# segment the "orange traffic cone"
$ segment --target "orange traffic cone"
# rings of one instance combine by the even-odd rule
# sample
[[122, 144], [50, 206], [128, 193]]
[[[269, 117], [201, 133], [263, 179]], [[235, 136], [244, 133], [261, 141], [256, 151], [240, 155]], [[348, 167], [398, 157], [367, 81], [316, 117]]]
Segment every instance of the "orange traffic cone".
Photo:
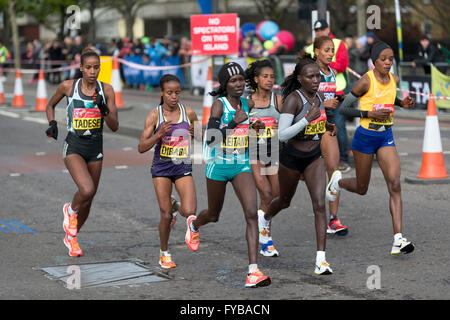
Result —
[[441, 139], [434, 95], [430, 95], [428, 102], [424, 136], [422, 154], [422, 162], [420, 171], [416, 179], [407, 177], [406, 182], [419, 183], [423, 182], [434, 183], [450, 183], [450, 180], [446, 171]]
[[2, 70], [0, 67], [0, 105], [5, 104], [5, 100], [3, 84], [3, 77]]
[[117, 108], [121, 108], [125, 106], [123, 101], [122, 94], [122, 90], [120, 74], [118, 61], [117, 57], [113, 57], [113, 66], [111, 80], [111, 84], [114, 90], [115, 94], [115, 103]]
[[37, 88], [36, 104], [35, 111], [45, 111], [48, 101], [47, 103], [47, 98], [46, 85], [43, 71], [44, 70], [40, 69], [39, 74]]
[[25, 107], [25, 103], [23, 89], [22, 81], [20, 71], [20, 69], [16, 69], [16, 76], [14, 90], [14, 95], [12, 103], [12, 107]]
[[210, 117], [211, 109], [213, 102], [213, 97], [208, 93], [211, 92], [213, 88], [212, 70], [212, 66], [211, 63], [208, 69], [207, 80], [204, 93], [203, 108], [202, 122], [202, 126], [206, 126], [208, 122]]

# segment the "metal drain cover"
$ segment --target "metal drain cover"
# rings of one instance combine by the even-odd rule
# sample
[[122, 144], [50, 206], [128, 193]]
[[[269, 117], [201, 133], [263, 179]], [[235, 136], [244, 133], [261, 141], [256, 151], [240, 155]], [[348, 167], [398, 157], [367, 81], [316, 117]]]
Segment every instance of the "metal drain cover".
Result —
[[128, 261], [119, 261], [99, 263], [92, 263], [75, 265], [44, 267], [42, 268], [36, 267], [32, 269], [41, 270], [46, 273], [46, 277], [52, 280], [57, 280], [63, 282], [68, 289], [79, 289], [83, 288], [133, 285], [152, 282], [166, 281], [172, 279], [167, 275], [162, 273], [143, 265], [143, 261], [136, 259], [132, 259]]

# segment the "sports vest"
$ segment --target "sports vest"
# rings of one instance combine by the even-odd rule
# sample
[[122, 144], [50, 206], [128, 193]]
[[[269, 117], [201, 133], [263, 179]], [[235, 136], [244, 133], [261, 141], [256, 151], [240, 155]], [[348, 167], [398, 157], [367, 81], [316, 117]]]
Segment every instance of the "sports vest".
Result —
[[[293, 138], [299, 140], [320, 140], [321, 136], [326, 132], [326, 126], [327, 118], [325, 108], [322, 100], [317, 93], [320, 103], [319, 109], [321, 114], [318, 118], [312, 121], [300, 132]], [[306, 116], [312, 106], [312, 105], [304, 96], [300, 91], [301, 90], [296, 90], [297, 94], [301, 97], [303, 103], [303, 107], [300, 113], [295, 116], [293, 120], [293, 125], [299, 121]]]
[[393, 125], [394, 104], [396, 96], [396, 92], [397, 86], [394, 78], [390, 72], [389, 75], [390, 81], [385, 85], [381, 84], [375, 77], [373, 70], [366, 72], [370, 80], [370, 87], [367, 93], [359, 98], [360, 110], [365, 111], [374, 111], [380, 109], [387, 109], [391, 110], [391, 113], [387, 120], [380, 120], [372, 118], [360, 118], [360, 124], [363, 128], [376, 131], [386, 129]]
[[[83, 136], [85, 137], [102, 135], [103, 125], [103, 118], [99, 108], [94, 102], [92, 96], [85, 96], [81, 91], [81, 78], [74, 82], [71, 95], [68, 98], [68, 102], [66, 110], [67, 126], [68, 131], [78, 136]], [[97, 89], [99, 89], [99, 95], [101, 95], [105, 104], [107, 103], [104, 94], [103, 84], [97, 80]]]

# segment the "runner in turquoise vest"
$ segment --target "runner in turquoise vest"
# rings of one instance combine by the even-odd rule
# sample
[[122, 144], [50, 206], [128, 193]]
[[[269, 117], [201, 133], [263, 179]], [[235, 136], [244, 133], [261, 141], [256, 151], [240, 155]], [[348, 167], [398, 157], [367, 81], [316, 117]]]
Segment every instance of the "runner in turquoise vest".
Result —
[[[249, 119], [249, 112], [254, 106], [253, 101], [242, 97], [245, 87], [245, 78], [244, 71], [239, 64], [231, 62], [222, 66], [218, 74], [220, 86], [216, 91], [210, 92], [214, 96], [220, 96], [211, 106], [211, 116], [208, 122], [205, 140], [206, 178], [208, 201], [208, 209], [201, 211], [197, 217], [190, 216], [187, 222], [186, 243], [191, 250], [199, 250], [199, 228], [208, 223], [218, 221], [224, 202], [227, 182], [231, 182], [244, 210], [244, 214], [246, 222], [246, 237], [248, 244], [249, 267], [245, 287], [259, 287], [271, 285], [271, 278], [265, 275], [257, 267], [258, 253], [258, 236], [257, 197], [255, 183], [251, 171], [248, 153], [248, 138], [250, 126]], [[260, 120], [251, 125], [257, 130], [264, 128]]]

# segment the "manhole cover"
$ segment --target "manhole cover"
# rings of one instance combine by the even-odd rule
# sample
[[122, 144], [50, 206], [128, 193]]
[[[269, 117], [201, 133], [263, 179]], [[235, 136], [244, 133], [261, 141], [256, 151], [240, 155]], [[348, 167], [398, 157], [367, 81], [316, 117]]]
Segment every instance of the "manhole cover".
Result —
[[162, 273], [143, 265], [143, 261], [137, 259], [133, 259], [129, 261], [121, 261], [98, 263], [93, 263], [74, 265], [43, 267], [44, 268], [35, 267], [34, 270], [41, 270], [46, 273], [46, 277], [52, 280], [60, 281], [69, 289], [78, 289], [96, 287], [131, 285], [153, 282], [165, 281], [171, 279], [168, 275]]

